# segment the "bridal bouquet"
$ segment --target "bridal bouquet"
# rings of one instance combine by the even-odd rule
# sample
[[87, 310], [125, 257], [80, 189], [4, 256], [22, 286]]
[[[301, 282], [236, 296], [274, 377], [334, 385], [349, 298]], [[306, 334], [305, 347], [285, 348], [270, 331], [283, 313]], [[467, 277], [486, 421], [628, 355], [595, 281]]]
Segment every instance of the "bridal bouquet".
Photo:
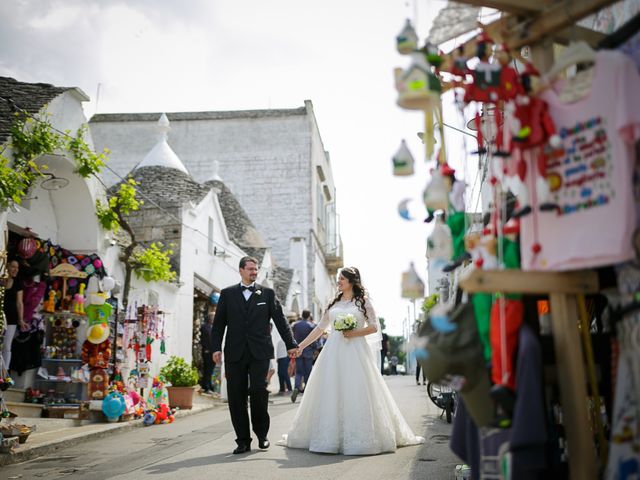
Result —
[[333, 324], [336, 331], [345, 331], [355, 329], [357, 326], [357, 320], [353, 314], [338, 314]]

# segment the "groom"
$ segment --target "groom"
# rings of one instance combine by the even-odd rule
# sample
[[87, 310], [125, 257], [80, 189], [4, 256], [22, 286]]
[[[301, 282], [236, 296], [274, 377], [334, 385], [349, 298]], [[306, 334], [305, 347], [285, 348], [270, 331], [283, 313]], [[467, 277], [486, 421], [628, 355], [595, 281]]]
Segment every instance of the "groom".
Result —
[[251, 441], [247, 403], [247, 394], [250, 398], [251, 422], [260, 449], [267, 449], [270, 445], [267, 437], [270, 421], [267, 409], [268, 404], [267, 377], [270, 361], [274, 356], [274, 350], [270, 332], [270, 322], [272, 318], [291, 356], [296, 354], [297, 345], [273, 289], [267, 288], [255, 283], [258, 272], [258, 263], [255, 258], [246, 256], [240, 260], [239, 268], [241, 283], [223, 289], [220, 295], [212, 329], [212, 342], [213, 360], [219, 364], [222, 356], [221, 347], [224, 334], [227, 329], [224, 351], [228, 401], [231, 418], [236, 435], [237, 448], [232, 453], [239, 454], [251, 451]]

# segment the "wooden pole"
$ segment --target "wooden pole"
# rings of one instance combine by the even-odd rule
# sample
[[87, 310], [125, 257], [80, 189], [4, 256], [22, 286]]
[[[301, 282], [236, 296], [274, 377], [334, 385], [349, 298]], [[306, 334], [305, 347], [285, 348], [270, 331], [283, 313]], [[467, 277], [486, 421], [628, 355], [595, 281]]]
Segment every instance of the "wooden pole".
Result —
[[597, 476], [596, 464], [595, 460], [596, 454], [592, 439], [593, 435], [589, 427], [589, 420], [587, 408], [587, 399], [586, 376], [583, 361], [583, 354], [577, 325], [578, 319], [576, 296], [559, 293], [550, 293], [549, 298], [550, 302], [552, 334], [554, 343], [562, 409], [562, 415], [569, 451], [569, 474], [571, 480], [595, 480]]

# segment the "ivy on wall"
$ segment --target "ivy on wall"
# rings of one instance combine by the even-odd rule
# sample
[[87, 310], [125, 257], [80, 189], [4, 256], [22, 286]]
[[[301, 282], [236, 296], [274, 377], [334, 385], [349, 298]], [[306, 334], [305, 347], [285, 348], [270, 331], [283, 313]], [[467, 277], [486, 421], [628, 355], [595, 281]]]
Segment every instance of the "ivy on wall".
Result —
[[[75, 173], [84, 178], [98, 175], [105, 165], [109, 151], [105, 149], [102, 153], [95, 153], [85, 140], [88, 128], [86, 124], [82, 125], [73, 137], [69, 132], [61, 132], [53, 128], [47, 117], [39, 119], [30, 116], [25, 112], [17, 112], [11, 128], [11, 139], [8, 145], [11, 156], [5, 156], [6, 147], [0, 154], [0, 210], [5, 210], [13, 204], [21, 204], [35, 181], [41, 176], [48, 166], [36, 164], [36, 160], [43, 155], [52, 154], [70, 155], [75, 164]], [[121, 259], [125, 264], [125, 284], [123, 301], [126, 306], [130, 285], [131, 272], [135, 271], [137, 276], [147, 281], [174, 281], [177, 275], [171, 268], [170, 257], [174, 252], [170, 249], [163, 249], [162, 245], [154, 243], [145, 248], [136, 239], [135, 234], [127, 221], [127, 216], [140, 208], [143, 202], [137, 198], [137, 183], [132, 178], [121, 184], [117, 192], [111, 196], [106, 203], [96, 200], [96, 215], [100, 224], [105, 230], [116, 232], [121, 228], [128, 232], [132, 242], [124, 248]]]

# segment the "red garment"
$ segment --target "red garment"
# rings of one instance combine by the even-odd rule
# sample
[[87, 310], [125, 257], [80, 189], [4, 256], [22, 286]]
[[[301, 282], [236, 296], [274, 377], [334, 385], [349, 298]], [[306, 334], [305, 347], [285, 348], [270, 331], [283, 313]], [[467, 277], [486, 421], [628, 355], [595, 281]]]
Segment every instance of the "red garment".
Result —
[[[523, 322], [524, 314], [524, 309], [522, 301], [502, 298], [498, 298], [494, 303], [491, 310], [490, 337], [490, 342], [492, 350], [491, 373], [491, 377], [494, 384], [499, 385], [503, 385], [515, 391], [515, 368], [514, 361], [517, 348], [518, 333]], [[502, 326], [503, 322], [505, 327], [506, 345], [506, 350], [503, 349], [502, 340]], [[501, 319], [501, 315], [502, 305], [504, 305], [504, 323]], [[503, 361], [504, 363], [504, 375], [503, 372]]]

